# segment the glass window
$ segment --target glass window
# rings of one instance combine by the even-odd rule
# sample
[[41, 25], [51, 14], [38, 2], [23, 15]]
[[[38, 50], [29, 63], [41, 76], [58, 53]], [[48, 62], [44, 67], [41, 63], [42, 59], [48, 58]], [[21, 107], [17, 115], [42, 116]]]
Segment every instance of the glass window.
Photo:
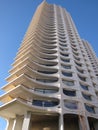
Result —
[[75, 62], [77, 66], [78, 65], [80, 67], [82, 67], [82, 64]]
[[33, 105], [45, 107], [52, 107], [58, 105], [58, 102], [56, 101], [51, 101], [39, 100], [34, 99], [32, 103]]
[[59, 80], [57, 79], [35, 79], [38, 81], [45, 83], [50, 83], [57, 82]]
[[70, 54], [60, 53], [62, 56], [68, 57], [69, 55]]
[[86, 81], [86, 77], [82, 77], [78, 75], [78, 76], [82, 81]]
[[75, 91], [65, 90], [63, 88], [63, 93], [68, 96], [76, 96], [76, 92]]
[[35, 88], [34, 91], [45, 94], [46, 93], [56, 93], [58, 90], [47, 89]]
[[77, 103], [75, 102], [65, 101], [64, 103], [65, 107], [66, 107], [70, 109], [77, 109], [78, 107], [77, 108]]
[[53, 74], [57, 72], [58, 71], [49, 71], [51, 70], [47, 71], [44, 71], [38, 70], [38, 72], [46, 74]]
[[60, 50], [63, 51], [68, 51], [68, 48], [63, 48], [65, 47], [61, 48], [60, 46]]
[[68, 77], [72, 77], [72, 73], [68, 72], [62, 72], [63, 75]]
[[59, 43], [61, 45], [59, 46], [66, 47], [67, 47], [67, 44], [63, 44]]
[[62, 67], [66, 69], [71, 69], [71, 66], [69, 65], [65, 65], [61, 64]]
[[32, 104], [38, 106], [42, 106], [42, 101], [38, 100], [33, 100]]
[[84, 72], [85, 71], [81, 69], [81, 70], [77, 68], [78, 72], [82, 73], [83, 75]]
[[80, 83], [81, 88], [85, 89], [83, 90], [88, 90], [88, 86], [84, 85]]
[[82, 92], [83, 97], [88, 100], [91, 101], [91, 95], [87, 95], [83, 93]]
[[66, 80], [63, 79], [62, 81], [65, 85], [69, 86], [73, 86], [74, 85], [74, 81], [70, 81]]
[[61, 58], [62, 61], [65, 62], [70, 62], [70, 59], [65, 59]]
[[87, 111], [91, 113], [95, 113], [94, 107], [92, 106], [88, 106], [90, 105], [85, 104], [85, 107]]

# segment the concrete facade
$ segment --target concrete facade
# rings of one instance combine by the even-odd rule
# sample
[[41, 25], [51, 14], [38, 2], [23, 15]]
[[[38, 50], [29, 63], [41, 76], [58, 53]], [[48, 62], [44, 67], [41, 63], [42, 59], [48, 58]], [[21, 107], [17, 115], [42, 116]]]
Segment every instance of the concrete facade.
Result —
[[[1, 95], [0, 100], [3, 103], [0, 107], [0, 116], [8, 120], [8, 124], [6, 130], [98, 130], [98, 80], [97, 69], [95, 70], [98, 64], [97, 59], [93, 51], [87, 42], [81, 39], [70, 15], [67, 11], [59, 6], [49, 4], [44, 1], [39, 5], [33, 18], [30, 24], [20, 47], [17, 54], [11, 70], [9, 71], [11, 76], [7, 77], [8, 84], [2, 87], [6, 94]], [[92, 60], [94, 56], [94, 60]], [[94, 65], [93, 67], [92, 62]]]

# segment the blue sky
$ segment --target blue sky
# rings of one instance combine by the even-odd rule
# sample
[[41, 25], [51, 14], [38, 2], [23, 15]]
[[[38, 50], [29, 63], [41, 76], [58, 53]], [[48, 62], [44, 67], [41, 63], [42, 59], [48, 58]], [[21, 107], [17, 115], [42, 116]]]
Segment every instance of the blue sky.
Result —
[[[28, 26], [33, 15], [37, 6], [43, 1], [41, 0], [0, 0], [0, 87], [2, 87], [6, 83], [4, 79], [9, 75], [8, 72], [9, 68], [10, 69], [17, 51], [23, 38]], [[79, 33], [81, 38], [85, 39], [90, 42], [95, 51], [97, 56], [98, 56], [98, 0], [47, 0], [47, 2], [52, 3], [58, 4], [67, 9], [67, 10], [71, 15]], [[6, 122], [0, 118], [0, 130], [4, 130]], [[2, 92], [3, 91], [0, 91], [0, 95]]]

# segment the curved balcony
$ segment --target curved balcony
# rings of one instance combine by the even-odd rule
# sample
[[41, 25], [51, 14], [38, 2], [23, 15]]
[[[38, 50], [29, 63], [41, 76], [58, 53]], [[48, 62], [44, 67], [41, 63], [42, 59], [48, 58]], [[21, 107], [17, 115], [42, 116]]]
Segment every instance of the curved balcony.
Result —
[[87, 80], [87, 77], [79, 75], [78, 74], [79, 79], [84, 82], [88, 81]]
[[56, 36], [56, 32], [52, 33], [45, 32], [47, 31], [45, 29], [45, 31], [41, 29], [37, 28], [37, 34], [39, 34], [43, 37], [46, 37], [44, 36], [49, 37], [55, 37]]
[[79, 56], [80, 53], [77, 51], [72, 50], [72, 51], [75, 56]]
[[70, 59], [68, 58], [64, 59], [66, 58], [61, 58], [60, 56], [61, 61], [63, 61], [65, 63], [69, 63], [70, 61]]
[[83, 65], [83, 64], [76, 61], [75, 60], [75, 64], [80, 67], [84, 66]]
[[60, 36], [60, 33], [58, 37], [61, 39], [63, 39], [67, 40], [67, 38], [65, 34], [63, 35], [61, 34]]
[[[45, 50], [41, 49], [38, 49], [36, 46], [34, 47], [29, 48], [29, 52], [31, 52], [33, 54], [40, 55], [38, 56], [50, 57], [54, 57], [58, 54], [56, 54], [57, 50], [49, 50], [49, 52], [45, 52], [48, 50], [46, 49], [47, 50], [43, 49]], [[23, 54], [23, 53], [22, 52], [22, 54]], [[21, 55], [21, 54], [20, 53], [20, 55]], [[51, 54], [51, 55], [50, 56], [50, 54]]]
[[28, 65], [24, 65], [23, 67], [18, 70], [14, 73], [10, 75], [7, 79], [8, 82], [12, 81], [13, 79], [19, 77], [20, 75], [24, 73], [32, 77], [33, 78], [37, 78], [35, 77], [40, 78], [40, 77], [43, 78], [49, 78], [51, 73], [51, 78], [54, 78], [56, 76], [57, 78], [57, 75], [54, 74], [57, 73], [57, 70], [54, 69], [54, 71], [52, 70], [48, 71], [50, 70], [45, 70], [47, 71], [44, 70], [40, 71], [42, 70], [37, 70], [33, 68], [33, 69], [29, 66]]
[[48, 36], [50, 37], [44, 36], [42, 36], [38, 33], [35, 38], [36, 41], [37, 39], [40, 43], [40, 45], [54, 46], [56, 44], [57, 40], [57, 38], [53, 36]]
[[46, 26], [44, 26], [42, 24], [38, 25], [39, 29], [44, 31], [43, 32], [50, 34], [55, 34], [56, 32], [56, 30], [49, 30], [46, 28], [44, 27]]
[[84, 74], [84, 72], [84, 71], [86, 71], [81, 68], [77, 66], [76, 68], [79, 73]]
[[67, 51], [68, 53], [68, 48], [60, 47], [59, 47], [62, 52], [66, 52]]
[[69, 45], [60, 43], [58, 44], [62, 47], [67, 47]]
[[40, 53], [38, 49], [34, 48], [29, 51], [33, 54], [35, 54], [39, 57], [44, 59], [45, 58], [56, 59], [57, 57], [57, 53], [53, 54], [47, 54], [40, 51]]
[[59, 38], [60, 43], [65, 43], [63, 44], [67, 43], [67, 41], [63, 36], [63, 38]]
[[50, 50], [57, 48], [57, 46], [48, 46], [44, 44], [42, 46], [40, 43], [40, 47], [47, 49], [52, 49]]
[[36, 70], [40, 73], [47, 74], [54, 74], [58, 72], [58, 70], [51, 71], [51, 70], [48, 71], [44, 70], [46, 71], [42, 70]]
[[88, 91], [89, 89], [88, 90], [88, 85], [83, 85], [85, 84], [80, 83], [81, 88]]
[[[45, 43], [45, 44], [50, 45], [51, 42], [53, 43], [54, 40], [55, 43], [54, 43], [55, 44], [56, 42], [55, 41], [57, 40], [56, 34], [52, 34], [51, 35], [47, 33], [47, 34], [45, 33], [44, 36], [43, 33], [39, 32], [37, 34], [38, 39], [40, 39], [41, 41], [44, 41], [43, 43]], [[50, 43], [48, 42], [49, 44], [47, 44], [47, 42], [45, 42], [45, 41], [50, 41]], [[41, 33], [41, 34], [40, 33]], [[38, 34], [39, 34], [39, 35]]]
[[66, 57], [70, 56], [69, 55], [68, 53], [64, 53], [60, 52], [60, 55]]
[[33, 44], [32, 48], [33, 47], [34, 47], [38, 49], [40, 51], [47, 54], [53, 54], [57, 52], [57, 50], [55, 49], [50, 50], [45, 48], [40, 47], [38, 44]]
[[35, 80], [43, 83], [53, 83], [58, 81], [58, 78], [54, 78], [56, 79], [37, 79]]
[[40, 56], [40, 58], [47, 60], [53, 60], [57, 59], [57, 56], [49, 57], [44, 57]]
[[83, 98], [89, 101], [93, 100], [91, 99], [91, 95], [88, 95], [82, 92], [82, 96], [85, 97]]
[[50, 89], [46, 88], [48, 89], [42, 88], [34, 88], [34, 92], [36, 92], [42, 94], [54, 94], [58, 92], [58, 89]]
[[80, 62], [81, 60], [82, 62], [82, 59], [78, 57], [73, 56], [75, 57], [74, 58], [75, 60]]
[[50, 40], [47, 38], [48, 39], [43, 39], [38, 36], [36, 36], [35, 41], [36, 39], [36, 43], [37, 41], [39, 46], [39, 42], [41, 47], [42, 46], [44, 48], [48, 49], [52, 49], [56, 48], [57, 40], [56, 39], [52, 40]]
[[28, 60], [29, 59], [25, 59], [24, 61], [19, 64], [16, 65], [18, 66], [16, 66], [9, 71], [11, 74], [12, 74], [21, 69], [22, 67], [27, 65], [28, 63], [28, 66], [34, 70], [38, 70], [36, 69], [39, 68], [39, 70], [48, 71], [46, 70], [51, 71], [57, 71], [57, 66], [52, 66], [52, 69], [49, 65], [49, 67], [44, 65], [42, 65], [36, 62]]
[[52, 65], [53, 66], [58, 63], [58, 60], [57, 59], [51, 60], [43, 59], [37, 56], [38, 55], [28, 54], [30, 55], [22, 59], [22, 62], [20, 59], [14, 62], [13, 65], [14, 67], [21, 63], [25, 60], [27, 60], [25, 59], [31, 60], [38, 63], [38, 64], [47, 65]]
[[36, 97], [37, 98], [45, 99], [46, 100], [50, 100], [51, 97], [51, 100], [58, 100], [57, 97], [57, 95], [56, 95], [58, 91], [58, 88], [46, 88], [48, 87], [44, 88], [46, 87], [42, 88], [35, 88], [37, 87], [33, 88], [29, 88], [28, 86], [21, 85], [19, 85], [14, 88], [10, 90], [6, 93], [0, 96], [0, 101], [3, 103], [1, 104], [5, 104], [14, 99], [19, 97], [25, 99], [31, 99]]
[[[49, 100], [48, 102], [45, 102], [45, 106], [43, 102], [43, 106], [41, 103], [39, 107], [38, 104], [39, 103], [37, 103], [35, 98], [35, 105], [33, 105], [33, 103], [29, 101], [22, 98], [16, 98], [12, 100], [7, 103], [2, 105], [1, 107], [0, 105], [0, 116], [2, 116], [8, 118], [16, 118], [16, 115], [20, 115], [20, 116], [25, 114], [26, 111], [29, 111], [34, 112], [35, 111], [39, 113], [42, 112], [44, 112], [44, 114], [53, 114], [58, 115], [58, 110], [57, 106], [59, 103], [59, 101], [57, 100], [52, 100], [54, 101]], [[49, 109], [49, 110], [47, 109], [48, 107]], [[44, 101], [43, 99], [42, 101]], [[16, 109], [17, 108], [19, 109]]]
[[[39, 28], [46, 31], [46, 29], [48, 33], [51, 33], [56, 31], [56, 30], [55, 26], [54, 28], [50, 28], [45, 26], [44, 27], [42, 23], [41, 25], [42, 21], [41, 20], [40, 27], [42, 28]], [[52, 23], [54, 22], [53, 20]]]
[[[39, 63], [40, 64], [53, 64], [58, 63], [58, 59], [56, 58], [55, 60], [54, 57], [44, 57], [42, 58], [36, 55], [30, 55], [32, 56], [28, 58], [31, 58], [31, 60]], [[56, 55], [56, 57], [57, 57], [57, 56]]]
[[[46, 71], [47, 73], [47, 71], [51, 73], [52, 72], [57, 73], [58, 71], [58, 67], [56, 66], [52, 67], [52, 68], [44, 65], [38, 64], [35, 62], [32, 61], [28, 63], [28, 66], [32, 69], [38, 71]], [[54, 64], [55, 66], [55, 63]]]
[[78, 49], [73, 47], [72, 46], [72, 50], [76, 52], [78, 51]]

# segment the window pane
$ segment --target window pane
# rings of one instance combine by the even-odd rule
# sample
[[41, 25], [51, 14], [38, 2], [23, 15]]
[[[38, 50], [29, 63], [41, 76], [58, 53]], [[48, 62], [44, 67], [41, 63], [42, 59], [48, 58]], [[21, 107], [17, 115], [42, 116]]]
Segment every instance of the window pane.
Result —
[[74, 85], [74, 81], [72, 81], [62, 80], [62, 81], [65, 85], [72, 86]]
[[85, 103], [85, 107], [88, 112], [95, 113], [94, 107], [90, 106], [86, 104]]
[[77, 103], [75, 102], [71, 102], [65, 101], [67, 102], [64, 102], [65, 107], [72, 109], [77, 109], [78, 107], [77, 108]]
[[76, 92], [74, 91], [67, 90], [63, 90], [63, 93], [68, 96], [76, 96]]

